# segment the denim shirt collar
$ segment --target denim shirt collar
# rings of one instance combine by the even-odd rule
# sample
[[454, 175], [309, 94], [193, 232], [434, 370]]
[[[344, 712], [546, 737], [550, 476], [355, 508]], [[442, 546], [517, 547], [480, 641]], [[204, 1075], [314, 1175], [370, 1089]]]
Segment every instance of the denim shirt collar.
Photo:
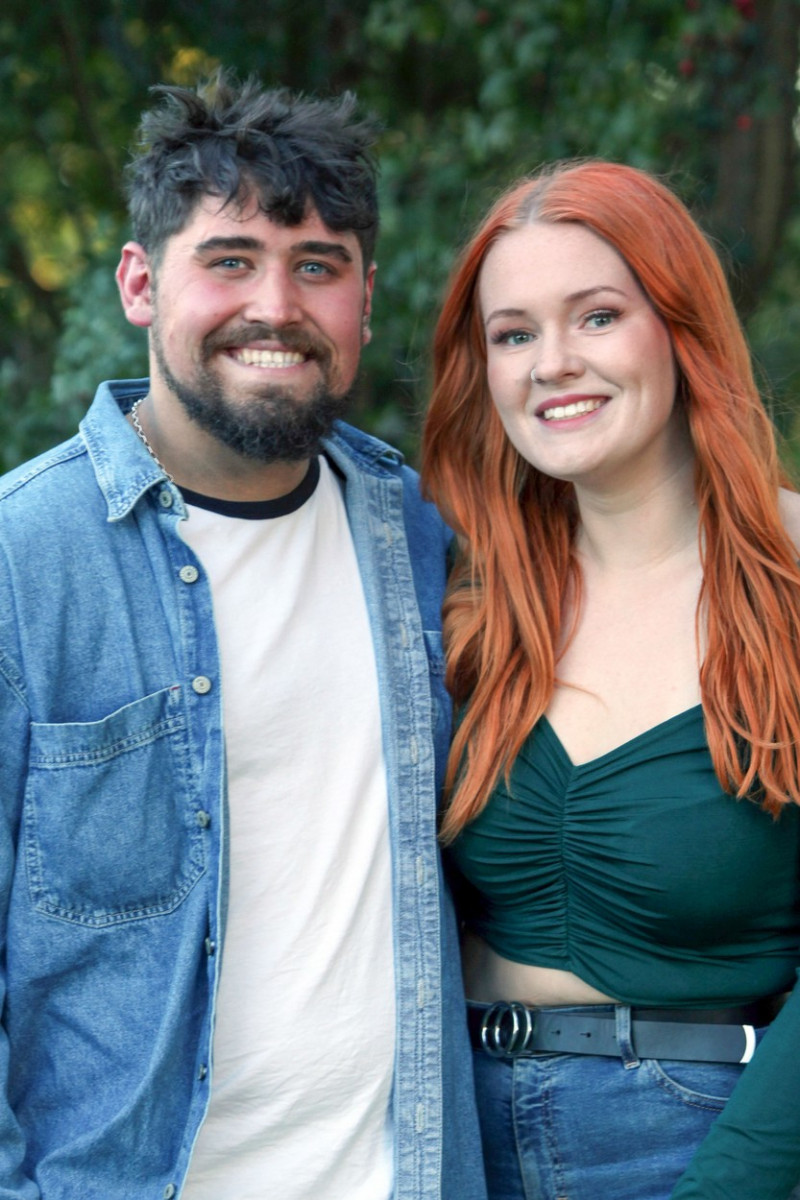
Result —
[[145, 493], [157, 483], [165, 481], [166, 475], [153, 458], [129, 422], [120, 422], [120, 414], [127, 414], [136, 400], [145, 396], [150, 385], [147, 378], [123, 381], [107, 381], [99, 386], [94, 402], [79, 426], [101, 491], [106, 501], [109, 521], [114, 522], [126, 517]]
[[[146, 395], [149, 389], [149, 379], [142, 378], [129, 380], [112, 380], [100, 384], [93, 404], [79, 425], [101, 491], [106, 501], [109, 521], [114, 522], [126, 517], [145, 493], [155, 485], [168, 482], [165, 471], [157, 464], [129, 423], [120, 424], [120, 414], [127, 415], [135, 402]], [[347, 476], [353, 469], [353, 457], [360, 468], [376, 475], [396, 474], [404, 461], [401, 453], [383, 441], [338, 421], [331, 436], [323, 440], [323, 449], [339, 472]], [[179, 513], [186, 515], [179, 495]]]

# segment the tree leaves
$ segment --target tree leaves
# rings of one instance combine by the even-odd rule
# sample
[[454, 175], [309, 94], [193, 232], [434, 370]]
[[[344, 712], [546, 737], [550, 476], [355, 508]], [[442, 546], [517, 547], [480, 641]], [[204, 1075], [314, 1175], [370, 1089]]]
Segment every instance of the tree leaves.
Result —
[[797, 293], [786, 286], [787, 272], [800, 275], [800, 246], [791, 220], [799, 220], [794, 132], [800, 5], [793, 0], [575, 0], [284, 0], [158, 0], [61, 0], [43, 8], [6, 0], [0, 23], [0, 221], [0, 447], [7, 466], [70, 431], [100, 378], [142, 369], [142, 335], [121, 320], [111, 280], [117, 247], [127, 234], [119, 178], [149, 86], [160, 81], [189, 83], [221, 62], [272, 83], [326, 95], [350, 86], [386, 123], [380, 147], [383, 222], [373, 342], [365, 353], [356, 417], [413, 453], [426, 388], [427, 354], [437, 302], [456, 249], [492, 197], [513, 178], [552, 158], [598, 154], [664, 173], [729, 251], [736, 293], [766, 364], [778, 372], [772, 382], [782, 410], [796, 407], [796, 373], [787, 369], [787, 353], [769, 354], [772, 328], [798, 328]]

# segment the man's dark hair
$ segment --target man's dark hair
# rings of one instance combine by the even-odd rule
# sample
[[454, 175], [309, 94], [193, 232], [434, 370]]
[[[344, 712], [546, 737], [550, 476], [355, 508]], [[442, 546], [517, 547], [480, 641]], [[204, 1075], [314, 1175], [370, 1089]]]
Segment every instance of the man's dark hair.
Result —
[[377, 169], [372, 149], [378, 132], [374, 120], [356, 118], [356, 97], [349, 92], [331, 100], [306, 97], [282, 88], [265, 90], [255, 77], [240, 83], [232, 73], [220, 69], [194, 89], [162, 85], [151, 89], [163, 102], [143, 114], [138, 133], [138, 152], [126, 169], [126, 190], [134, 237], [157, 263], [166, 240], [184, 227], [203, 195], [219, 196], [221, 205], [255, 199], [268, 218], [287, 227], [302, 223], [312, 205], [330, 230], [354, 233], [360, 243], [365, 272], [372, 260], [378, 228]]

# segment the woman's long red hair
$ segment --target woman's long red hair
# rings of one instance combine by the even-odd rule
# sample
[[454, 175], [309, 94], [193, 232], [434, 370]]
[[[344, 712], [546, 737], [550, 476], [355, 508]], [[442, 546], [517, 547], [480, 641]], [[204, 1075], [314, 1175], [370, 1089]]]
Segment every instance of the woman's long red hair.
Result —
[[741, 796], [754, 793], [773, 814], [787, 801], [800, 801], [800, 653], [800, 570], [778, 512], [778, 490], [786, 482], [779, 465], [773, 432], [754, 383], [748, 350], [719, 261], [683, 204], [655, 178], [632, 167], [600, 161], [560, 164], [511, 187], [492, 208], [456, 264], [435, 333], [433, 394], [423, 437], [423, 484], [459, 537], [462, 552], [452, 574], [445, 610], [448, 685], [463, 713], [454, 739], [447, 777], [449, 801], [442, 832], [449, 840], [483, 808], [500, 773], [508, 772], [527, 735], [549, 704], [556, 676], [557, 647], [564, 641], [563, 599], [568, 590], [580, 603], [580, 577], [573, 550], [578, 515], [572, 486], [540, 474], [509, 443], [487, 390], [485, 345], [477, 293], [480, 270], [489, 248], [504, 234], [529, 222], [578, 222], [609, 242], [624, 258], [669, 329], [680, 377], [679, 400], [685, 407], [696, 458], [696, 487], [704, 579], [698, 609], [705, 649], [699, 681], [713, 766], [723, 789]]

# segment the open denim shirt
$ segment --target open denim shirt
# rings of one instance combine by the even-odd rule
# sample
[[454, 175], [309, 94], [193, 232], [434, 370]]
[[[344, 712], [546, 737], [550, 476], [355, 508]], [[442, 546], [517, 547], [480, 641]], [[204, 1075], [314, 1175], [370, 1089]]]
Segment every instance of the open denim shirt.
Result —
[[[178, 1196], [209, 1096], [212, 1027], [226, 908], [226, 794], [219, 663], [209, 587], [201, 565], [177, 532], [184, 504], [122, 415], [147, 388], [147, 380], [103, 383], [77, 437], [8, 475], [0, 485], [0, 960], [0, 1200], [158, 1200]], [[415, 475], [388, 446], [341, 425], [324, 448], [340, 475], [374, 633], [389, 791], [396, 974], [397, 1042], [394, 1093], [396, 1200], [485, 1200], [454, 920], [438, 864], [435, 804], [449, 737], [450, 708], [443, 688], [440, 618], [448, 534], [433, 508], [420, 499]]]

